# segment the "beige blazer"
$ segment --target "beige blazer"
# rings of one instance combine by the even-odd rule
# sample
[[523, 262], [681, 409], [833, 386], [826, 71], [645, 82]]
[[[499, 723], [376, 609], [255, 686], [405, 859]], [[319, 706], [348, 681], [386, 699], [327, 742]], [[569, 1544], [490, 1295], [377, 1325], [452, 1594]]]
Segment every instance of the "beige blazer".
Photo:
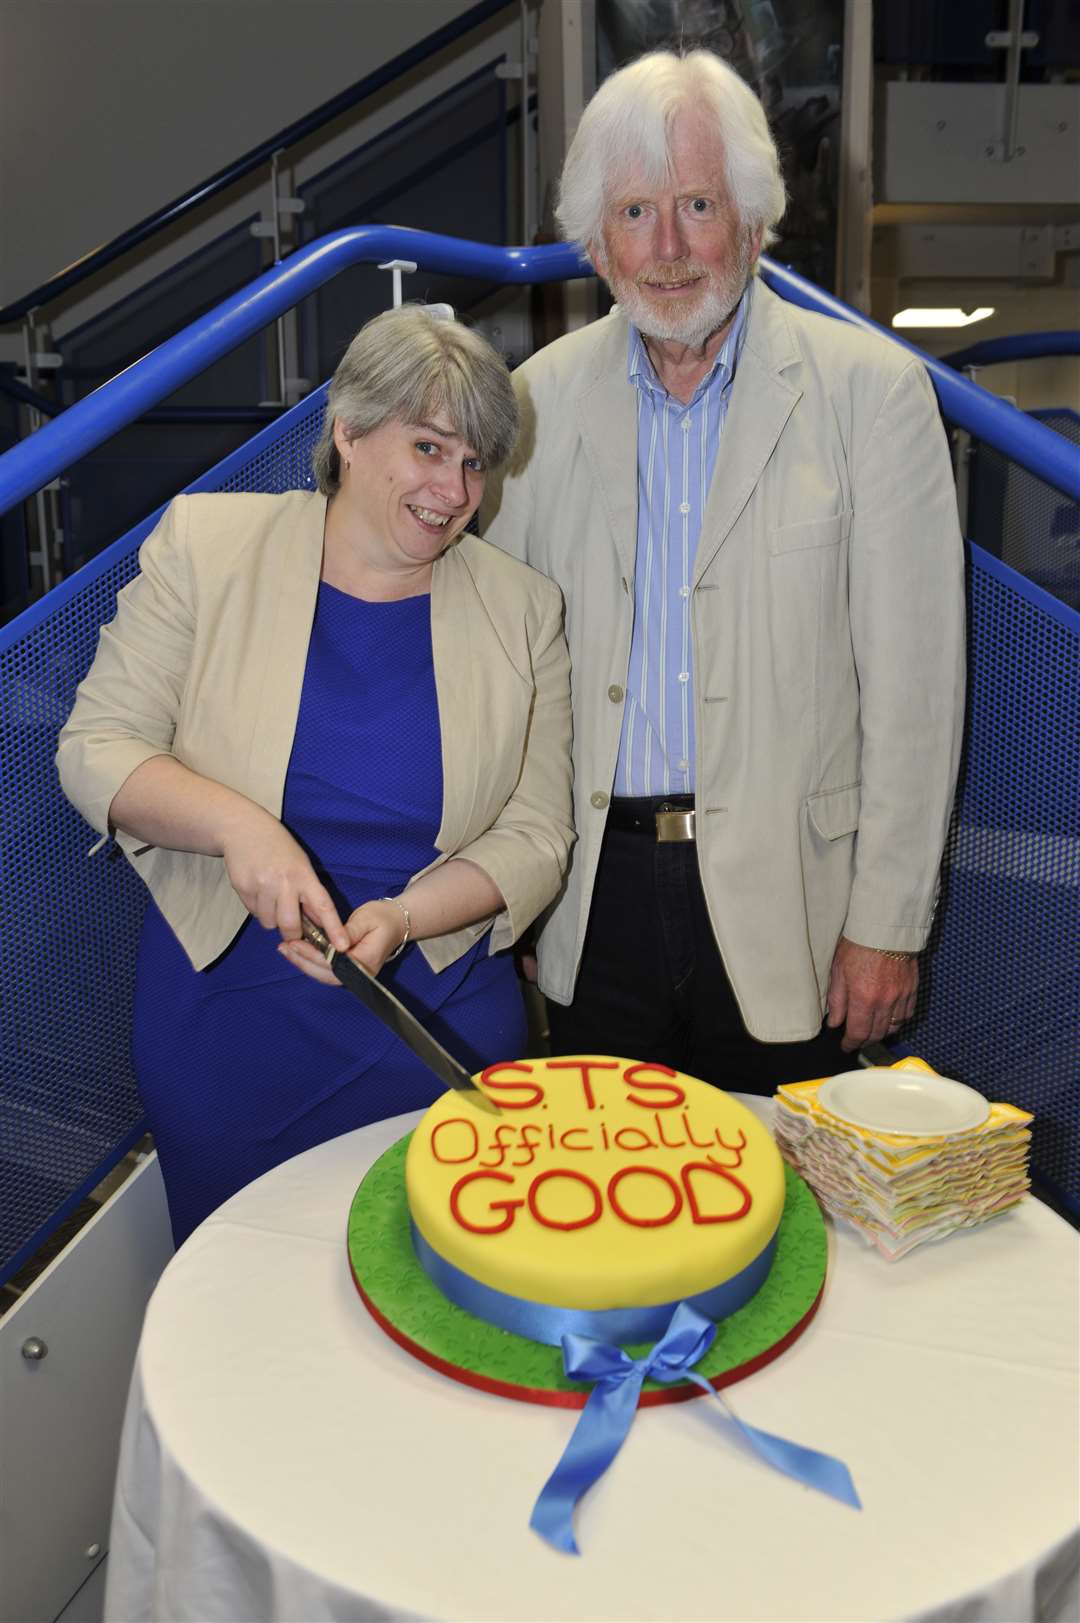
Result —
[[[57, 763], [63, 790], [95, 829], [106, 834], [111, 800], [134, 768], [156, 754], [172, 754], [195, 771], [230, 786], [280, 817], [321, 570], [326, 499], [308, 491], [280, 495], [198, 495], [177, 497], [140, 551], [140, 573], [118, 596], [116, 618], [102, 630], [98, 652], [59, 741]], [[465, 856], [492, 877], [507, 902], [491, 928], [491, 952], [507, 947], [557, 892], [571, 843], [568, 662], [559, 591], [551, 582], [473, 536], [465, 536], [433, 566], [431, 622], [444, 780], [443, 810], [434, 867], [453, 856]], [[226, 948], [247, 916], [219, 858], [159, 849], [120, 833], [117, 839], [197, 968], [205, 967]], [[492, 923], [486, 920], [419, 945], [435, 971], [455, 961]]]
[[[831, 960], [840, 933], [869, 946], [917, 951], [927, 938], [957, 768], [964, 693], [963, 563], [950, 461], [936, 402], [922, 364], [888, 341], [787, 304], [757, 280], [693, 570], [691, 603], [697, 769], [698, 855], [713, 929], [747, 1027], [761, 1040], [804, 1040], [820, 1027]], [[564, 591], [572, 670], [577, 841], [565, 890], [542, 931], [541, 987], [560, 1003], [572, 999], [618, 750], [631, 637], [637, 516], [636, 393], [627, 376], [627, 321], [617, 311], [537, 353], [514, 376], [526, 423], [512, 465], [484, 500], [485, 535], [554, 578]]]

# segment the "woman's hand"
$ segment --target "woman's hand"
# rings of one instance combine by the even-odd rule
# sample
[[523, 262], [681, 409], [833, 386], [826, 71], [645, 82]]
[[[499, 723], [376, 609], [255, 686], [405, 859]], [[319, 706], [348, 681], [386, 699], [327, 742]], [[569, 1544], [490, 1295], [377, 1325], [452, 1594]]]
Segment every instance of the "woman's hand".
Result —
[[[405, 928], [401, 907], [392, 902], [377, 900], [364, 903], [350, 915], [344, 927], [348, 940], [347, 950], [349, 955], [372, 975], [377, 975], [385, 963], [401, 944]], [[278, 950], [298, 969], [323, 984], [334, 986], [340, 985], [322, 954], [311, 943], [292, 939], [283, 942]]]
[[266, 929], [277, 929], [285, 944], [301, 942], [301, 911], [320, 925], [337, 950], [348, 950], [353, 941], [340, 922], [332, 897], [317, 876], [308, 856], [290, 832], [273, 815], [247, 801], [230, 818], [222, 840], [222, 852], [229, 881], [251, 915]]

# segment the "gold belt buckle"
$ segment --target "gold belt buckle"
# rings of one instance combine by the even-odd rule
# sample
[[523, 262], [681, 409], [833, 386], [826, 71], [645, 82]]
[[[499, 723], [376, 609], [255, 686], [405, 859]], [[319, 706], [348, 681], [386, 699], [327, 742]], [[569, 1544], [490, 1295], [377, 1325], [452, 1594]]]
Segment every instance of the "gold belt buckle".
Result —
[[658, 842], [694, 841], [695, 837], [694, 809], [669, 809], [655, 812], [656, 836]]

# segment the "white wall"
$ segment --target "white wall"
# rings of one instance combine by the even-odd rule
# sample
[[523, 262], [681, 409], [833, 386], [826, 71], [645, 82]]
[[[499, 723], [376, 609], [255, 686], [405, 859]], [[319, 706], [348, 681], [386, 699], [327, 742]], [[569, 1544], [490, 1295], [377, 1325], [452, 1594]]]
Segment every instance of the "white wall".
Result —
[[[165, 203], [466, 9], [466, 0], [0, 0], [0, 302], [8, 302]], [[330, 130], [331, 158], [349, 150], [505, 49], [516, 50], [517, 9], [513, 6], [374, 103]], [[226, 215], [191, 228], [147, 256], [141, 276], [153, 274], [256, 207], [268, 184], [263, 175], [226, 195]], [[136, 278], [128, 271], [106, 298], [81, 298], [53, 315], [61, 331], [81, 321]], [[308, 173], [330, 160], [321, 152]]]

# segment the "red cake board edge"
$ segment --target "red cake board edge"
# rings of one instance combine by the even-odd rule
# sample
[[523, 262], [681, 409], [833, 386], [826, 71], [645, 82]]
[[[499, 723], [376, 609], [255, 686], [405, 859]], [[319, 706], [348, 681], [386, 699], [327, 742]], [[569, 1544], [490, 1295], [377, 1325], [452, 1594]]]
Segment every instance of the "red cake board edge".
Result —
[[[590, 1394], [589, 1390], [562, 1390], [523, 1386], [484, 1376], [450, 1362], [429, 1351], [404, 1333], [382, 1314], [365, 1292], [350, 1258], [350, 1271], [355, 1286], [368, 1311], [383, 1331], [406, 1352], [443, 1375], [479, 1390], [519, 1401], [565, 1408], [584, 1408]], [[804, 1316], [772, 1346], [742, 1363], [709, 1379], [709, 1384], [717, 1390], [740, 1381], [773, 1361], [800, 1337], [816, 1314], [824, 1292], [824, 1279], [820, 1290]], [[646, 1407], [685, 1401], [704, 1395], [701, 1388], [689, 1381], [676, 1386], [641, 1392], [637, 1406]]]

